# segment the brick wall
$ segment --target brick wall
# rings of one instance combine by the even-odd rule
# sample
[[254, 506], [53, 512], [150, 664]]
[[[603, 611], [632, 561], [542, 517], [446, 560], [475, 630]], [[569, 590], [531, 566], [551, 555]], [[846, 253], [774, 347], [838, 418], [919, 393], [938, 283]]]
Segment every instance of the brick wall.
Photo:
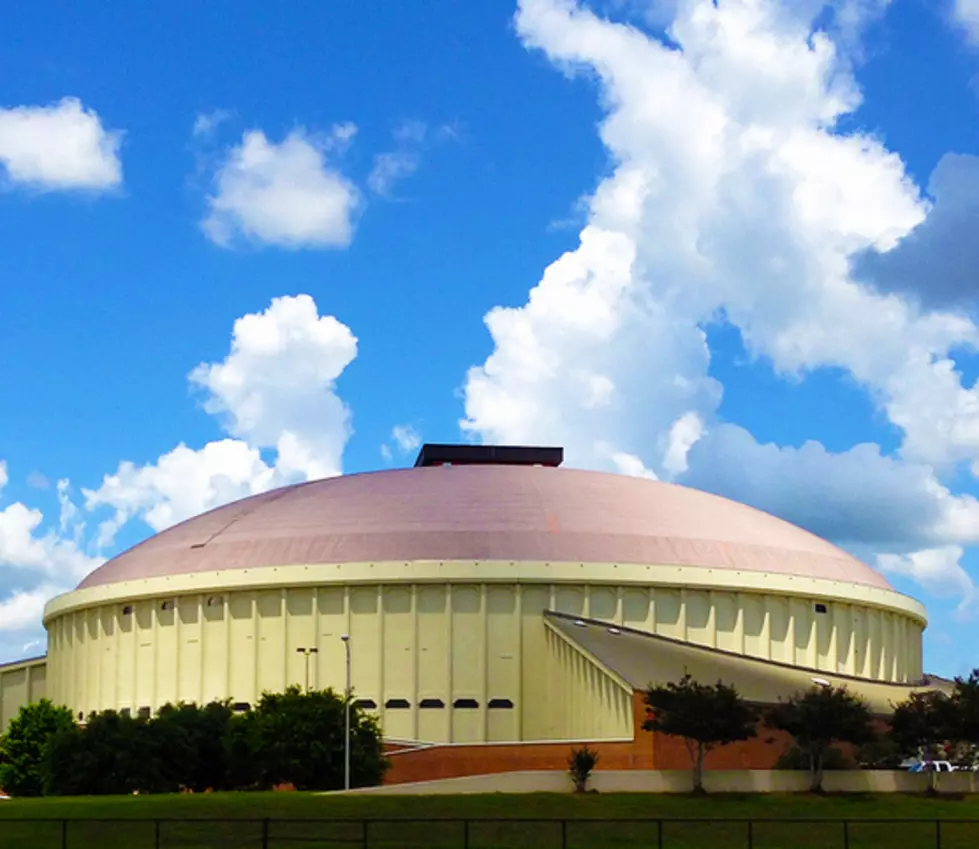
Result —
[[[384, 782], [390, 784], [451, 778], [472, 775], [531, 770], [566, 770], [569, 752], [578, 744], [562, 743], [483, 745], [453, 745], [387, 752], [391, 765]], [[633, 695], [634, 739], [626, 742], [597, 742], [589, 745], [599, 753], [598, 770], [689, 769], [691, 763], [683, 739], [643, 731], [641, 727], [646, 715], [642, 692]], [[705, 768], [719, 770], [770, 769], [791, 743], [789, 735], [760, 726], [756, 738], [715, 749], [706, 756]]]

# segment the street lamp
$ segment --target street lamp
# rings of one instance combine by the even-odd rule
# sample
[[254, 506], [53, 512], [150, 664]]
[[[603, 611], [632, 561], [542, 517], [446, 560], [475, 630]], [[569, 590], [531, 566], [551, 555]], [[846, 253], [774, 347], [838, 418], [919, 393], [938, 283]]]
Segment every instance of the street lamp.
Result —
[[304, 648], [306, 647], [299, 647], [295, 650], [305, 656], [305, 691], [309, 693], [309, 667], [310, 655], [318, 653], [318, 648], [314, 647]]
[[342, 634], [341, 639], [344, 645], [345, 653], [345, 726], [344, 761], [344, 790], [350, 790], [350, 720], [351, 698], [351, 669], [350, 638], [348, 634]]

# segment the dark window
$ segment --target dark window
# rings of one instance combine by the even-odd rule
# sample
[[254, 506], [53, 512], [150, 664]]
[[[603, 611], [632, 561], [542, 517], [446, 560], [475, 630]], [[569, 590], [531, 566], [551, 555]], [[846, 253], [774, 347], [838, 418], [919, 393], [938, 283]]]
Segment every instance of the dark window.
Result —
[[79, 721], [83, 720], [84, 716], [83, 712], [79, 710], [78, 715], [78, 719]]
[[150, 718], [151, 714], [151, 708], [148, 706], [143, 706], [139, 708], [138, 714], [139, 718], [144, 719]]
[[121, 716], [127, 718], [131, 716], [131, 712], [130, 708], [126, 707], [127, 708], [122, 708], [119, 712]]
[[233, 704], [233, 710], [237, 712], [246, 712], [250, 710], [250, 704], [246, 702], [238, 702]]
[[385, 708], [390, 709], [406, 709], [410, 708], [410, 704], [407, 699], [397, 698], [387, 699], [385, 703]]
[[454, 701], [453, 707], [457, 709], [474, 709], [479, 707], [479, 704], [477, 700], [470, 698], [459, 698]]
[[494, 698], [489, 700], [488, 707], [491, 709], [512, 709], [514, 705], [511, 699], [505, 698]]
[[365, 698], [363, 699], [358, 699], [353, 702], [353, 706], [360, 708], [369, 710], [376, 709], [377, 705], [373, 699]]
[[827, 613], [827, 605], [822, 603], [815, 603], [815, 612], [818, 614], [823, 614]]
[[210, 607], [222, 605], [223, 601], [222, 596], [217, 595], [208, 597], [206, 604]]
[[424, 709], [439, 708], [444, 708], [444, 701], [438, 698], [425, 698], [419, 703], [419, 707]]
[[122, 615], [131, 615], [133, 612], [133, 605], [125, 605], [122, 609]]
[[174, 609], [175, 603], [173, 600], [168, 600], [161, 603], [161, 610], [165, 611]]

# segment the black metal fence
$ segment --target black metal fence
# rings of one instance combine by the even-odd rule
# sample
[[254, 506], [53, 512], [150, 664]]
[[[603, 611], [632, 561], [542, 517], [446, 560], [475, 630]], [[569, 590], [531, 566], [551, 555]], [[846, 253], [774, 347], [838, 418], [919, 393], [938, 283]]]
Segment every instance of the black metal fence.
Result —
[[4, 817], [0, 819], [0, 849], [225, 849], [422, 849], [604, 849], [636, 847], [667, 849], [909, 849], [976, 849], [979, 845], [979, 820], [760, 818], [502, 819], [214, 819], [210, 818], [110, 819], [33, 819]]

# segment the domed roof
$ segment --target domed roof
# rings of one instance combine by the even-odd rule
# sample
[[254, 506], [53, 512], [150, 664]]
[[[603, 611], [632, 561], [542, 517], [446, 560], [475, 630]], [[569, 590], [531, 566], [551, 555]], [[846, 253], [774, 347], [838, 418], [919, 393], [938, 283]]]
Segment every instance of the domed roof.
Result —
[[421, 560], [522, 561], [683, 565], [775, 573], [834, 580], [887, 589], [891, 588], [881, 574], [824, 540], [761, 511], [718, 496], [672, 484], [605, 473], [542, 466], [498, 465], [427, 466], [343, 476], [283, 488], [220, 507], [162, 532], [103, 564], [80, 583], [79, 588], [164, 576], [273, 566]]

